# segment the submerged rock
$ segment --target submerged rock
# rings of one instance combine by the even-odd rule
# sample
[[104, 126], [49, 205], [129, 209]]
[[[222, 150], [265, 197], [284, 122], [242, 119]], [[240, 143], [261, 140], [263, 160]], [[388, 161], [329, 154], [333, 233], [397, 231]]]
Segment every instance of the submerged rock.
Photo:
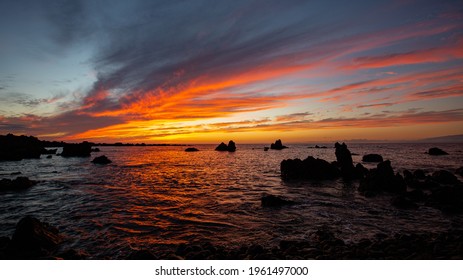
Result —
[[87, 142], [82, 142], [84, 143], [76, 144], [68, 144], [64, 145], [63, 150], [61, 154], [62, 157], [89, 157], [91, 154], [91, 145]]
[[193, 152], [200, 151], [198, 149], [193, 147], [188, 147], [190, 148], [186, 148], [185, 151], [186, 152]]
[[366, 154], [368, 155], [364, 155], [362, 159], [363, 162], [383, 162], [383, 157], [381, 155], [377, 154]]
[[276, 143], [272, 143], [270, 147], [270, 149], [279, 150], [281, 150], [289, 147], [283, 145], [281, 140], [279, 139], [274, 142]]
[[227, 146], [224, 142], [223, 144], [223, 142], [216, 147], [215, 150], [218, 151], [224, 151], [235, 152], [236, 150], [236, 146], [234, 141], [230, 140]]
[[91, 163], [100, 164], [108, 164], [112, 162], [111, 160], [104, 155], [97, 157], [91, 161], [93, 162]]
[[38, 183], [36, 181], [30, 180], [26, 177], [17, 177], [17, 178], [13, 180], [7, 179], [1, 179], [0, 182], [0, 191], [17, 191], [24, 190], [33, 186]]
[[310, 179], [319, 180], [330, 179], [334, 179], [339, 178], [340, 174], [339, 170], [335, 166], [324, 160], [320, 159], [309, 156], [305, 160], [295, 159], [291, 159], [283, 160], [280, 165], [281, 175], [284, 180], [297, 179]]
[[428, 154], [431, 155], [448, 155], [448, 153], [439, 148], [435, 147], [428, 149]]
[[262, 207], [279, 207], [287, 205], [292, 205], [296, 203], [292, 201], [278, 196], [272, 195], [263, 195], [261, 199], [261, 203]]

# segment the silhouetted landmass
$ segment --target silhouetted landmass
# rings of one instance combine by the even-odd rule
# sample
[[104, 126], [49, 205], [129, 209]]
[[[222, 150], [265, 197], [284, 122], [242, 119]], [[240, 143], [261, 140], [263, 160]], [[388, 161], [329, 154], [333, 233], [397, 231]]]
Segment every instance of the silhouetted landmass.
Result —
[[236, 146], [234, 141], [230, 140], [227, 146], [224, 142], [223, 142], [218, 145], [215, 149], [217, 151], [224, 151], [235, 152], [236, 150]]
[[42, 142], [35, 137], [31, 136], [17, 136], [10, 134], [6, 135], [0, 135], [0, 160], [7, 161], [15, 161], [24, 159], [39, 158], [42, 153], [46, 152], [42, 143]]
[[108, 164], [112, 162], [111, 160], [104, 155], [97, 157], [92, 160], [92, 163], [97, 164]]
[[430, 155], [448, 155], [448, 153], [439, 148], [435, 147], [431, 148], [430, 148], [427, 153]]
[[270, 149], [279, 150], [281, 150], [289, 147], [283, 145], [281, 140], [279, 139], [274, 142], [276, 143], [272, 143], [270, 147]]
[[421, 139], [416, 141], [416, 142], [427, 143], [463, 143], [463, 134], [458, 134], [460, 135], [450, 135], [437, 137]]

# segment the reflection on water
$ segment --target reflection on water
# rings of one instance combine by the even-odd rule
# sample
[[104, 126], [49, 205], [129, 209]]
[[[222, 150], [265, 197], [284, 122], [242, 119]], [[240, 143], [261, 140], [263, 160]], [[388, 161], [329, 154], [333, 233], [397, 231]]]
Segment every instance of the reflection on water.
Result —
[[[51, 159], [25, 160], [18, 162], [4, 162], [0, 168], [1, 178], [15, 178], [10, 173], [18, 171], [40, 183], [29, 190], [19, 193], [5, 193], [0, 195], [0, 235], [11, 235], [18, 220], [25, 215], [32, 214], [56, 226], [69, 237], [69, 246], [82, 248], [98, 258], [109, 256], [113, 258], [124, 257], [130, 249], [160, 249], [185, 242], [210, 241], [215, 244], [233, 247], [248, 243], [275, 244], [282, 239], [303, 239], [322, 225], [330, 226], [337, 235], [348, 242], [371, 236], [380, 232], [391, 234], [398, 232], [442, 231], [454, 223], [461, 223], [461, 217], [446, 217], [437, 210], [424, 206], [412, 211], [402, 211], [390, 207], [389, 197], [365, 198], [356, 194], [357, 183], [340, 180], [317, 182], [283, 182], [279, 175], [279, 163], [286, 158], [304, 158], [310, 155], [331, 161], [335, 160], [334, 149], [309, 149], [304, 145], [294, 145], [288, 149], [280, 151], [263, 151], [263, 145], [239, 145], [236, 153], [216, 152], [213, 145], [198, 145], [200, 152], [184, 153], [184, 147], [102, 147], [99, 155], [105, 154], [114, 162], [109, 166], [92, 165], [89, 158], [63, 158], [55, 156]], [[463, 154], [458, 145], [439, 145], [452, 155], [444, 157], [432, 157], [424, 154], [430, 145], [354, 144], [349, 146], [351, 151], [360, 155], [353, 158], [358, 163], [364, 153], [379, 153], [392, 161], [393, 167], [397, 170], [422, 168], [429, 172], [441, 168], [453, 171], [462, 164]], [[286, 196], [298, 204], [278, 209], [268, 209], [260, 207], [260, 197], [265, 193]]]

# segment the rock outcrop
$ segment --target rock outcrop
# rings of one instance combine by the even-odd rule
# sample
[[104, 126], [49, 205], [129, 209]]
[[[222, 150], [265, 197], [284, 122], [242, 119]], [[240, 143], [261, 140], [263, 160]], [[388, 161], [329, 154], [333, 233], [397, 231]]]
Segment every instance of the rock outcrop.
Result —
[[428, 149], [428, 154], [431, 155], [448, 155], [448, 153], [439, 148], [435, 147]]
[[30, 180], [26, 177], [17, 177], [17, 178], [13, 180], [7, 179], [1, 179], [0, 182], [0, 191], [19, 191], [27, 189], [33, 186], [38, 183], [36, 181]]
[[384, 192], [396, 193], [398, 194], [406, 192], [406, 184], [404, 178], [399, 173], [395, 174], [391, 166], [391, 162], [387, 160], [378, 164], [376, 169], [372, 169], [364, 178], [360, 180], [359, 191], [362, 194], [366, 196], [373, 196], [379, 193]]
[[104, 155], [97, 157], [92, 160], [92, 163], [97, 164], [108, 164], [112, 162], [111, 160]]
[[236, 146], [234, 141], [230, 140], [227, 146], [224, 142], [223, 144], [223, 142], [216, 147], [215, 150], [218, 151], [224, 151], [235, 152], [236, 150]]
[[272, 143], [270, 147], [270, 149], [279, 150], [281, 150], [289, 147], [283, 145], [281, 140], [279, 139], [274, 142], [276, 143]]
[[61, 154], [62, 157], [89, 157], [91, 154], [91, 145], [87, 142], [82, 142], [84, 143], [74, 144], [65, 144], [63, 148], [63, 152]]
[[27, 159], [40, 158], [40, 155], [47, 152], [43, 146], [42, 142], [35, 137], [31, 136], [17, 136], [10, 134], [6, 135], [0, 135], [0, 161], [18, 161], [23, 159]]
[[342, 177], [346, 179], [353, 179], [358, 177], [356, 173], [351, 154], [345, 143], [339, 144], [341, 143], [336, 142], [335, 145], [335, 153], [338, 165], [340, 166], [341, 172]]
[[383, 157], [381, 155], [377, 154], [367, 154], [362, 157], [362, 161], [365, 162], [383, 162]]
[[193, 147], [188, 147], [190, 148], [186, 148], [185, 151], [186, 152], [193, 152], [200, 151], [198, 149]]
[[316, 159], [310, 155], [309, 157], [303, 160], [297, 159], [291, 159], [283, 160], [280, 165], [281, 175], [283, 180], [300, 179], [309, 179], [318, 180], [335, 179], [340, 176], [340, 171], [332, 164], [324, 160], [320, 159]]

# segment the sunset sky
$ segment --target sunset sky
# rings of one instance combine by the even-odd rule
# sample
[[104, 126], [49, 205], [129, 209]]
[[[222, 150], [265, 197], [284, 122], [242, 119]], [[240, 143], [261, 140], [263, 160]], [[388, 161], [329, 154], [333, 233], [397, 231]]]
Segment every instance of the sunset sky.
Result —
[[172, 143], [218, 143], [232, 139], [239, 143], [269, 143], [280, 137], [285, 143], [294, 142], [332, 141], [346, 139], [407, 140], [463, 133], [463, 5], [462, 1], [209, 1], [74, 1], [42, 1], [2, 0], [0, 4], [0, 134], [8, 133], [34, 135], [42, 139], [56, 139], [70, 141]]

